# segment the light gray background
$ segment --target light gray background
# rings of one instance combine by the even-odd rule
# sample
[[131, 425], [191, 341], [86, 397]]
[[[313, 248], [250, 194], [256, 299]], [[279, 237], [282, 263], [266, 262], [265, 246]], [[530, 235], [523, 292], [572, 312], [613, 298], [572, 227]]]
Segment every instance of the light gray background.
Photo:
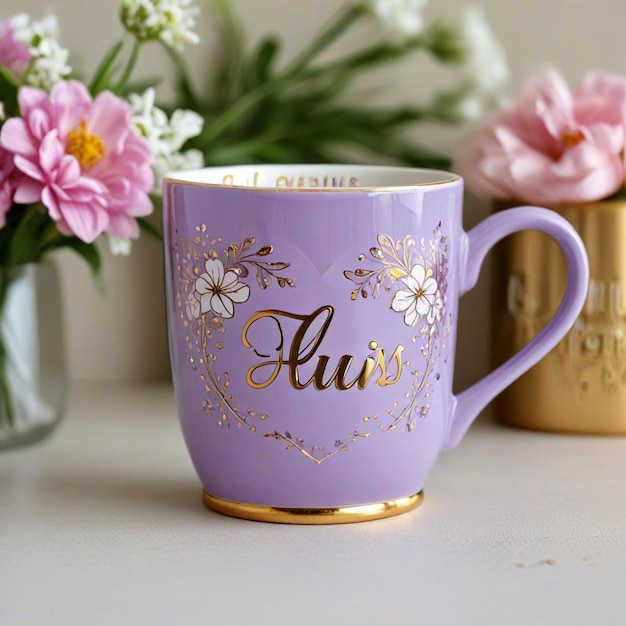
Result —
[[[108, 287], [106, 298], [99, 295], [82, 262], [63, 252], [59, 257], [64, 285], [70, 372], [73, 380], [141, 380], [168, 377], [162, 280], [162, 257], [159, 242], [145, 238], [137, 245], [131, 259], [111, 258], [105, 253], [105, 276]], [[621, 0], [483, 0], [494, 29], [506, 47], [512, 72], [509, 94], [515, 94], [528, 73], [548, 64], [560, 67], [571, 84], [577, 83], [587, 70], [598, 69], [616, 72], [626, 71], [626, 46], [624, 39], [626, 4]], [[72, 50], [71, 64], [89, 75], [119, 32], [117, 1], [23, 0], [2, 0], [2, 16], [26, 11], [39, 18], [47, 9], [56, 13], [61, 21], [63, 44]], [[271, 30], [282, 34], [287, 58], [317, 31], [341, 4], [341, 0], [237, 0], [237, 4], [252, 40]], [[462, 387], [487, 371], [488, 310], [489, 276], [485, 270], [477, 288], [463, 300], [460, 328], [457, 383]], [[369, 77], [363, 86], [373, 87], [380, 102], [412, 102], [437, 85], [450, 80], [450, 75], [431, 62], [414, 59]], [[215, 43], [210, 11], [204, 9], [199, 30], [203, 43], [187, 51], [198, 79], [209, 71]], [[416, 137], [436, 148], [452, 151], [461, 141], [464, 131], [432, 127], [414, 132]], [[169, 66], [165, 55], [154, 45], [144, 52], [138, 75], [156, 75]], [[458, 0], [431, 0], [425, 16], [454, 16], [465, 3]], [[470, 199], [466, 209], [467, 228], [488, 214], [487, 204]], [[344, 48], [369, 37], [373, 31], [365, 29], [344, 44]], [[168, 85], [161, 90], [162, 97], [168, 97]]]

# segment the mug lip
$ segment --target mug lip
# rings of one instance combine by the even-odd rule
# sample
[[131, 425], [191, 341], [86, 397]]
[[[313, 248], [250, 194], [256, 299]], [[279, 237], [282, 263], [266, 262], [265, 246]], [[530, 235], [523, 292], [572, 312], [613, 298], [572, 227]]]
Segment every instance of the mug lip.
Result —
[[[454, 186], [462, 182], [462, 177], [455, 173], [440, 169], [403, 166], [341, 163], [323, 164], [310, 164], [290, 163], [288, 164], [245, 164], [229, 166], [212, 166], [201, 168], [168, 172], [163, 178], [163, 185], [172, 184], [219, 189], [243, 190], [254, 192], [289, 193], [360, 193], [408, 191], [424, 188]], [[318, 169], [326, 172], [334, 170], [348, 169], [375, 172], [402, 172], [407, 174], [428, 172], [437, 175], [446, 175], [445, 179], [396, 185], [382, 185], [351, 187], [306, 187], [258, 186], [208, 182], [184, 179], [183, 175], [196, 175], [201, 173], [227, 169], [234, 172], [244, 170], [257, 171], [271, 169], [282, 168], [294, 170], [298, 168]]]

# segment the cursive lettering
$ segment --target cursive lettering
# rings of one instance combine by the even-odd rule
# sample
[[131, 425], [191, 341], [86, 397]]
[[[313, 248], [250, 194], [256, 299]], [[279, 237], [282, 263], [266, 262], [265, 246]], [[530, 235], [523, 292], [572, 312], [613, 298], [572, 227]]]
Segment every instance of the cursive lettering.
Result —
[[[340, 357], [337, 365], [331, 374], [327, 374], [331, 357], [324, 354], [317, 354], [331, 325], [334, 314], [333, 307], [326, 305], [319, 308], [310, 314], [304, 315], [278, 310], [264, 310], [256, 313], [244, 324], [241, 337], [243, 345], [265, 360], [249, 368], [246, 377], [247, 382], [252, 388], [259, 389], [268, 388], [276, 379], [284, 365], [288, 368], [289, 381], [292, 387], [298, 390], [304, 389], [311, 385], [318, 390], [324, 390], [333, 386], [338, 390], [343, 391], [355, 387], [363, 391], [374, 378], [378, 386], [383, 387], [397, 383], [402, 376], [402, 353], [405, 348], [401, 345], [397, 346], [387, 361], [384, 348], [380, 348], [375, 340], [368, 343], [368, 349], [374, 353], [367, 356], [356, 374], [353, 371], [356, 357], [345, 354]], [[274, 355], [261, 353], [255, 346], [250, 336], [252, 328], [262, 320], [267, 320], [271, 322], [276, 331], [263, 333], [265, 340], [273, 339]], [[285, 320], [294, 320], [299, 323], [287, 350], [285, 343], [284, 324]], [[302, 367], [314, 358], [318, 358], [312, 375], [306, 380], [302, 380]], [[389, 369], [393, 370], [395, 364], [395, 373], [390, 374]]]

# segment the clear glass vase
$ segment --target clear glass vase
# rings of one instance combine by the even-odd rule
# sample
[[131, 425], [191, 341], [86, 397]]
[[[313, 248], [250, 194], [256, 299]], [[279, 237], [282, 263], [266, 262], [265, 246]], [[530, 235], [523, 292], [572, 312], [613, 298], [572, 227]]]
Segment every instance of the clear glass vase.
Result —
[[0, 267], [0, 450], [36, 441], [51, 433], [63, 415], [66, 393], [66, 372], [64, 355], [60, 282], [56, 267], [49, 262], [22, 265], [10, 268]]

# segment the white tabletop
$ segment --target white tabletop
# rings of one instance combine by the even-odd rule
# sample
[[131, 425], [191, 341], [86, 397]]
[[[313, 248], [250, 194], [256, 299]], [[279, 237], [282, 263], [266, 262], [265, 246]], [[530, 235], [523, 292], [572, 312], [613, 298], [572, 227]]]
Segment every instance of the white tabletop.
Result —
[[510, 626], [551, 624], [621, 626], [626, 623], [626, 438], [599, 438], [547, 435], [513, 430], [484, 421], [475, 425], [459, 448], [442, 458], [427, 482], [424, 504], [413, 513], [389, 519], [350, 525], [318, 527], [273, 525], [226, 518], [206, 510], [176, 422], [172, 390], [166, 386], [98, 386], [74, 388], [65, 422], [49, 441], [35, 447], [0, 453], [0, 622], [1, 626], [255, 625], [394, 624]]

